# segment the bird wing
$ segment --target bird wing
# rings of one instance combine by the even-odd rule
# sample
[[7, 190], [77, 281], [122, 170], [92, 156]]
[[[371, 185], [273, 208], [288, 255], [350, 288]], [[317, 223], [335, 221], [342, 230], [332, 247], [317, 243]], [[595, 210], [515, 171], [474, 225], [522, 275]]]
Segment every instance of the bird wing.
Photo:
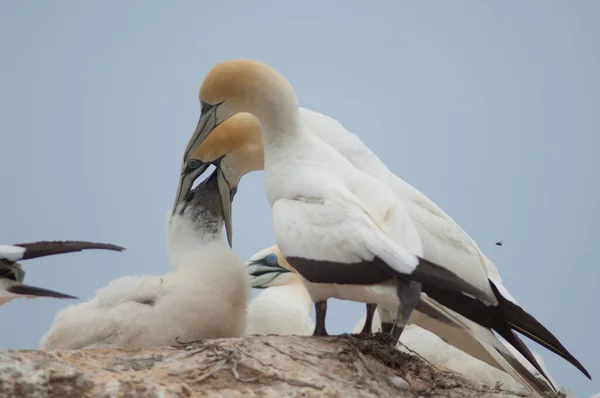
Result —
[[121, 251], [126, 250], [119, 246], [110, 244], [80, 241], [41, 241], [37, 242], [16, 244], [15, 246], [25, 249], [21, 259], [29, 259], [57, 254], [74, 252], [91, 249], [97, 249], [117, 251]]
[[296, 197], [296, 199], [279, 199], [273, 203], [273, 227], [277, 244], [288, 261], [308, 281], [316, 283], [355, 284], [371, 284], [380, 283], [394, 277], [402, 277], [419, 281], [440, 288], [466, 293], [486, 302], [495, 298], [490, 299], [489, 294], [468, 283], [448, 270], [412, 254], [403, 247], [393, 241], [375, 225], [368, 213], [360, 204], [329, 199]]
[[422, 294], [421, 300], [417, 307], [419, 314], [413, 318], [415, 324], [434, 333], [449, 344], [474, 357], [509, 374], [529, 390], [540, 393], [548, 391], [555, 392], [556, 388], [548, 378], [542, 379], [532, 372], [516, 357], [507, 348], [494, 334], [490, 329], [483, 327], [459, 314], [446, 308], [427, 296]]

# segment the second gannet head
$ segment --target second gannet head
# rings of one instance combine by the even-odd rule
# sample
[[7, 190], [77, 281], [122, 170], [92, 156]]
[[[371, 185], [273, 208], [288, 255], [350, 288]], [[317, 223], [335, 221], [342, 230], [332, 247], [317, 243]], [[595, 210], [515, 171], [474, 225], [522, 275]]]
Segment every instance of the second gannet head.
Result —
[[251, 279], [250, 283], [252, 287], [262, 289], [273, 286], [279, 286], [294, 283], [299, 283], [300, 279], [297, 275], [295, 270], [287, 261], [280, 251], [278, 247], [275, 245], [262, 250], [253, 255], [246, 263], [247, 271]]

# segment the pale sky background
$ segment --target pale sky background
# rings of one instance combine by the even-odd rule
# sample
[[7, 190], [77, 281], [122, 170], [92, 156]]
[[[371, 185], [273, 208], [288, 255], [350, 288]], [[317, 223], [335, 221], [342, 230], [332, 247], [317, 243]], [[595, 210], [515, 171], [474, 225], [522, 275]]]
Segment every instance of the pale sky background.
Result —
[[[524, 307], [552, 331], [597, 379], [591, 383], [566, 362], [533, 343], [531, 347], [543, 355], [554, 378], [583, 398], [600, 391], [597, 290], [600, 284], [599, 244], [600, 202], [598, 148], [600, 144], [600, 1], [378, 1], [229, 1], [5, 1], [0, 1], [0, 242], [5, 244], [50, 239], [85, 239], [124, 245], [128, 250], [122, 254], [96, 251], [25, 262], [28, 283], [70, 293], [86, 300], [109, 281], [124, 275], [167, 272], [164, 221], [173, 203], [182, 153], [199, 117], [197, 90], [204, 76], [215, 63], [234, 58], [251, 58], [266, 62], [284, 74], [294, 86], [301, 105], [336, 118], [357, 135], [396, 173], [433, 199], [464, 228], [499, 267], [505, 284]], [[263, 192], [262, 172], [244, 178], [234, 204], [234, 249], [244, 258], [273, 243], [268, 203]], [[0, 347], [34, 349], [56, 312], [75, 301], [41, 299], [14, 301], [0, 308]], [[349, 332], [364, 310], [362, 304], [336, 302], [329, 307], [328, 330], [334, 333]], [[504, 247], [493, 245], [502, 238]]]

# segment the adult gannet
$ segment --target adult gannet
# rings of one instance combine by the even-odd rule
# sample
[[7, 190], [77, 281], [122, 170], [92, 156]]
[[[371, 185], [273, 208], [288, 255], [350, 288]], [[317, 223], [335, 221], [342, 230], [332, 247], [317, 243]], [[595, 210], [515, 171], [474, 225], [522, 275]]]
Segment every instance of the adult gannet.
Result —
[[87, 302], [68, 307], [58, 313], [51, 328], [43, 337], [40, 343], [40, 349], [88, 349], [106, 347], [131, 349], [175, 344], [177, 337], [183, 341], [191, 341], [214, 337], [237, 337], [243, 335], [246, 322], [246, 307], [250, 289], [244, 263], [222, 239], [223, 220], [217, 180], [217, 169], [210, 177], [190, 192], [167, 222], [167, 245], [172, 271], [162, 276], [126, 276], [111, 282], [97, 292], [96, 297]]
[[[427, 197], [389, 171], [377, 157], [354, 135], [348, 132], [336, 121], [324, 115], [300, 108], [296, 120], [340, 153], [355, 166], [383, 182], [400, 198], [404, 200], [423, 242], [423, 250], [426, 258], [444, 264], [456, 265], [476, 274], [483, 272], [497, 274], [495, 267], [482, 253], [469, 236], [449, 217]], [[219, 163], [222, 167], [224, 174], [234, 190], [240, 176], [257, 168], [262, 162], [262, 151], [244, 158], [238, 150], [237, 155], [232, 152], [242, 147], [248, 152], [257, 147], [256, 143], [260, 138], [260, 123], [254, 122], [255, 128], [248, 128], [243, 132], [228, 133], [227, 140], [218, 139], [214, 132], [204, 142], [201, 138], [213, 127], [233, 113], [230, 100], [220, 103], [228, 96], [237, 96], [237, 104], [247, 102], [250, 97], [248, 84], [257, 84], [266, 75], [272, 73], [259, 64], [249, 62], [248, 67], [242, 61], [218, 65], [205, 80], [200, 94], [203, 110], [197, 130], [188, 145], [184, 159], [184, 170], [187, 166], [186, 160], [194, 162], [196, 167], [207, 167], [209, 163]], [[522, 351], [528, 350], [510, 328], [520, 331], [569, 361], [589, 376], [585, 370], [568, 352], [552, 334], [518, 305], [498, 278], [489, 277], [487, 289], [491, 289], [502, 305], [489, 308], [490, 313], [476, 319], [468, 319], [447, 308], [448, 314], [459, 317], [459, 321], [450, 326], [446, 321], [442, 322], [434, 317], [430, 319], [436, 324], [426, 328], [456, 328], [457, 323], [467, 333], [481, 335], [468, 337], [453, 330], [447, 330], [445, 340], [454, 340], [452, 344], [497, 367], [504, 368], [507, 364], [497, 364], [504, 360], [502, 350], [490, 329], [494, 329]], [[452, 308], [472, 314], [481, 313], [478, 301], [459, 300]], [[260, 91], [270, 91], [274, 85], [261, 85]], [[186, 179], [193, 168], [182, 173], [182, 181]], [[482, 339], [489, 341], [484, 349], [478, 341]], [[430, 293], [443, 301], [439, 291]], [[235, 171], [234, 162], [239, 169]], [[526, 355], [531, 360], [533, 355]]]
[[[415, 310], [409, 320], [407, 328], [400, 339], [402, 343], [418, 353], [438, 367], [447, 368], [468, 376], [477, 381], [493, 387], [500, 380], [506, 388], [516, 391], [524, 389], [537, 392], [556, 391], [555, 383], [550, 377], [548, 381], [513, 348], [504, 341], [497, 340], [498, 344], [503, 344], [505, 355], [512, 362], [520, 365], [503, 368], [494, 363], [490, 364], [474, 358], [468, 349], [463, 352], [445, 342], [434, 334], [418, 326], [431, 327], [430, 322], [425, 314]], [[251, 283], [252, 287], [278, 286], [281, 290], [277, 294], [265, 295], [256, 309], [261, 312], [258, 318], [264, 323], [260, 334], [282, 333], [275, 332], [276, 328], [281, 328], [282, 323], [293, 325], [304, 324], [308, 335], [308, 322], [312, 301], [309, 297], [305, 298], [306, 292], [294, 291], [294, 297], [286, 297], [285, 289], [289, 284], [300, 282], [295, 270], [285, 259], [275, 245], [256, 253], [248, 263], [248, 272], [252, 278]], [[352, 333], [364, 333], [366, 321], [369, 317], [365, 313], [353, 328]], [[382, 330], [379, 315], [373, 317], [373, 330], [377, 332]], [[456, 335], [441, 333], [444, 338], [457, 341]], [[548, 372], [538, 354], [533, 354], [546, 373]], [[290, 311], [291, 307], [303, 309], [299, 311]], [[300, 328], [295, 325], [288, 334]], [[260, 297], [273, 288], [268, 288]], [[249, 308], [249, 323], [252, 315]], [[426, 297], [423, 302], [428, 303]], [[439, 331], [439, 327], [432, 329]], [[449, 330], [460, 331], [455, 328]], [[300, 300], [302, 305], [297, 305]], [[464, 337], [470, 336], [463, 333]], [[285, 321], [279, 321], [285, 317]]]
[[[420, 298], [421, 285], [492, 304], [498, 304], [485, 274], [472, 275], [460, 269], [448, 269], [423, 259], [420, 238], [404, 206], [383, 183], [356, 168], [335, 150], [315, 137], [299, 119], [297, 99], [289, 83], [274, 69], [254, 61], [232, 61], [217, 65], [205, 78], [200, 93], [203, 106], [197, 133], [186, 149], [185, 160], [216, 126], [238, 112], [250, 112], [260, 121], [263, 140], [266, 192], [273, 211], [273, 224], [277, 243], [288, 261], [297, 269], [316, 303], [318, 312], [326, 312], [326, 298], [331, 297], [373, 303], [389, 308], [398, 308], [395, 324], [399, 335]], [[197, 160], [188, 158], [186, 170], [193, 170]]]
[[310, 316], [310, 312], [313, 305], [311, 297], [299, 278], [275, 245], [262, 250], [253, 255], [247, 263], [247, 271], [251, 279], [251, 287], [260, 289], [264, 289], [257, 297], [252, 300], [248, 307], [246, 335], [265, 335], [269, 334], [286, 335], [312, 335], [315, 326]]
[[97, 249], [118, 251], [122, 251], [125, 249], [115, 245], [81, 241], [39, 241], [41, 242], [25, 243], [13, 245], [0, 245], [0, 306], [13, 299], [20, 297], [26, 297], [30, 298], [41, 297], [66, 298], [76, 298], [76, 297], [55, 291], [28, 285], [23, 283], [24, 279], [25, 273], [18, 261], [58, 254], [68, 253], [91, 249]]

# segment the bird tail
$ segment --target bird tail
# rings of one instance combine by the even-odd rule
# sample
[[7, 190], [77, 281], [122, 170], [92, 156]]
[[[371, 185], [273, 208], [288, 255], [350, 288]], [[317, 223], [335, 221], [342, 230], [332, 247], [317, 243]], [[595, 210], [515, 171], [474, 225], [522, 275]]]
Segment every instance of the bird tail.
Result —
[[68, 253], [91, 249], [97, 249], [119, 251], [125, 250], [124, 248], [116, 245], [82, 241], [39, 241], [41, 242], [23, 243], [14, 245], [25, 249], [22, 259], [29, 259], [46, 256], [57, 254]]
[[17, 284], [6, 289], [6, 290], [14, 294], [22, 295], [27, 296], [44, 297], [48, 297], [68, 299], [77, 299], [77, 297], [69, 295], [55, 291], [24, 284]]
[[494, 334], [491, 330], [485, 328], [457, 313], [441, 305], [436, 301], [422, 294], [417, 310], [426, 316], [416, 317], [415, 324], [432, 332], [449, 344], [474, 357], [510, 375], [527, 389], [537, 393], [556, 392], [556, 388], [545, 374], [540, 373], [549, 380], [542, 379], [527, 369], [504, 345]]
[[582, 365], [560, 342], [551, 332], [532, 316], [519, 306], [501, 295], [492, 281], [492, 286], [497, 296], [505, 318], [511, 328], [520, 333], [528, 337], [537, 343], [561, 357], [570, 363], [583, 373], [587, 377], [591, 380], [591, 376], [587, 370]]

